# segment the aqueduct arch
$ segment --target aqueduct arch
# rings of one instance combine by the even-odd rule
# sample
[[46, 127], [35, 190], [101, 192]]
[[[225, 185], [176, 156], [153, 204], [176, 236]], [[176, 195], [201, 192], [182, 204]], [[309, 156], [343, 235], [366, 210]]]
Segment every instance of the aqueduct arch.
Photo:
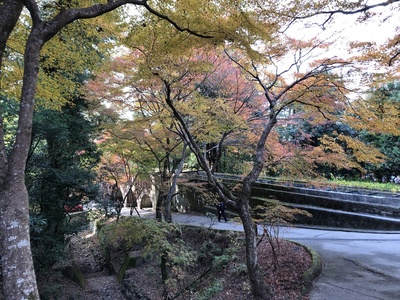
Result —
[[151, 208], [155, 209], [156, 205], [156, 197], [155, 197], [153, 185], [151, 180], [137, 180], [134, 185], [127, 183], [121, 184], [118, 186], [109, 182], [102, 182], [100, 188], [102, 195], [102, 201], [113, 201], [117, 202], [122, 203], [124, 207], [134, 207], [139, 209], [146, 208]]

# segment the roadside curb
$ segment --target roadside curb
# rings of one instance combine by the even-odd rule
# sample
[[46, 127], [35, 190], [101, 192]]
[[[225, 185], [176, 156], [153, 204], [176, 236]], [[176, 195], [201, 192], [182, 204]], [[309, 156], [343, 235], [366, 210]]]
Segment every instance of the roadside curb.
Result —
[[322, 270], [322, 263], [321, 258], [317, 252], [311, 248], [300, 243], [290, 240], [289, 241], [302, 247], [310, 254], [311, 258], [311, 266], [303, 273], [302, 278], [305, 282], [301, 292], [302, 295], [308, 294], [311, 290], [313, 281], [319, 276]]

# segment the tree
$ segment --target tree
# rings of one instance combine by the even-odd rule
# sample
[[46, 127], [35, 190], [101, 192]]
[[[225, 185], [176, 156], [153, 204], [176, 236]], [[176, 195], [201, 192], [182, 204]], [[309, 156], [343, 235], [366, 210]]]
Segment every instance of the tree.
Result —
[[[330, 98], [323, 102], [318, 96], [313, 100], [320, 103], [316, 104], [304, 97], [313, 87], [321, 87], [319, 95], [327, 90], [323, 88], [332, 78], [324, 75], [328, 69], [333, 68], [341, 62], [323, 61], [317, 64], [304, 74], [297, 74], [294, 81], [288, 84], [282, 79], [280, 73], [261, 73], [261, 67], [265, 62], [260, 61], [260, 70], [257, 66], [257, 62], [253, 60], [247, 65], [229, 55], [255, 82], [258, 82], [263, 89], [267, 104], [257, 108], [254, 113], [261, 122], [255, 122], [254, 129], [258, 134], [258, 140], [253, 153], [254, 157], [252, 168], [242, 181], [240, 187], [236, 190], [237, 196], [226, 188], [214, 175], [213, 170], [209, 166], [203, 155], [195, 134], [191, 129], [182, 113], [179, 109], [179, 105], [170, 97], [165, 100], [173, 112], [202, 168], [206, 172], [209, 182], [224, 202], [238, 213], [242, 221], [246, 239], [246, 259], [253, 295], [268, 299], [272, 293], [264, 283], [261, 270], [258, 264], [255, 227], [251, 215], [249, 201], [252, 186], [263, 169], [266, 157], [266, 142], [278, 120], [278, 116], [285, 108], [297, 102], [315, 107], [322, 110], [324, 105], [328, 105]], [[271, 82], [263, 82], [263, 77]]]
[[[119, 111], [121, 116], [126, 115], [127, 109], [133, 117], [127, 119], [123, 117], [104, 126], [103, 132], [104, 140], [99, 144], [111, 157], [114, 153], [125, 163], [133, 159], [136, 163], [129, 168], [129, 173], [140, 171], [142, 176], [152, 177], [154, 185], [158, 191], [158, 198], [156, 206], [156, 217], [160, 222], [163, 218], [169, 222], [172, 222], [170, 208], [172, 198], [175, 194], [177, 178], [183, 167], [183, 162], [186, 155], [180, 137], [171, 131], [171, 115], [164, 110], [153, 94], [142, 94], [140, 99], [131, 104], [119, 105], [122, 99], [118, 92], [107, 98], [108, 103], [113, 103], [114, 111]], [[112, 76], [103, 74], [115, 74], [112, 70], [120, 69], [120, 62], [126, 67], [130, 63], [119, 60], [114, 62], [111, 70], [104, 73], [98, 74], [98, 80], [87, 83], [87, 92], [96, 100], [107, 92], [109, 84], [117, 80], [118, 74]], [[114, 164], [109, 160], [109, 166], [105, 166], [106, 170]], [[124, 159], [129, 152], [131, 159]], [[107, 84], [102, 80], [106, 79]]]
[[400, 153], [400, 146], [399, 142], [400, 130], [399, 118], [400, 112], [400, 96], [399, 94], [400, 86], [398, 81], [384, 85], [377, 89], [370, 92], [365, 101], [357, 101], [354, 106], [354, 110], [359, 114], [366, 113], [370, 117], [362, 121], [364, 126], [358, 122], [361, 120], [353, 115], [352, 120], [356, 120], [357, 127], [362, 140], [369, 144], [373, 145], [379, 149], [386, 157], [385, 161], [378, 165], [369, 164], [365, 167], [369, 172], [374, 173], [375, 177], [383, 181], [389, 181], [390, 177], [400, 173], [399, 165]]
[[[154, 103], [162, 107], [169, 106], [175, 118], [172, 128], [191, 148], [195, 153], [202, 167], [208, 170], [215, 188], [215, 184], [222, 188], [221, 184], [217, 182], [211, 171], [216, 164], [208, 165], [202, 146], [209, 142], [216, 141], [222, 145], [225, 139], [233, 132], [237, 133], [241, 131], [240, 127], [245, 124], [243, 119], [238, 112], [242, 112], [241, 107], [245, 108], [252, 101], [245, 102], [246, 96], [236, 102], [238, 106], [228, 104], [222, 99], [214, 99], [206, 90], [205, 82], [213, 72], [217, 75], [219, 63], [212, 65], [217, 61], [214, 56], [215, 52], [211, 51], [212, 55], [207, 56], [207, 51], [188, 53], [186, 49], [191, 45], [198, 45], [199, 41], [181, 35], [173, 30], [160, 30], [158, 21], [151, 28], [151, 21], [146, 21], [146, 25], [142, 31], [137, 33], [130, 41], [137, 50], [133, 53], [140, 56], [140, 62], [135, 56], [135, 62], [140, 64], [133, 68], [136, 76], [132, 76], [129, 69], [118, 78], [126, 78], [130, 89], [137, 91], [137, 100], [149, 94], [149, 98], [144, 98], [147, 103]], [[262, 278], [260, 270], [255, 261], [256, 267], [248, 265], [254, 295], [266, 297], [270, 294]], [[202, 87], [204, 96], [195, 89]], [[250, 89], [248, 96], [251, 96], [254, 91]], [[176, 109], [175, 105], [181, 110], [179, 114]], [[175, 41], [169, 40], [172, 35]], [[183, 38], [186, 43], [181, 43]], [[119, 72], [124, 72], [119, 68]], [[236, 101], [226, 101], [232, 103]], [[251, 218], [249, 213], [247, 218]]]
[[[119, 136], [115, 136], [112, 131], [108, 128], [109, 137], [102, 140], [98, 145], [102, 151], [101, 163], [98, 172], [98, 177], [100, 181], [100, 185], [103, 189], [101, 199], [101, 201], [106, 212], [107, 217], [111, 206], [115, 206], [118, 222], [120, 215], [123, 206], [131, 199], [131, 209], [136, 209], [136, 201], [143, 191], [142, 185], [142, 181], [148, 173], [148, 166], [143, 157], [138, 157], [137, 148], [133, 146], [129, 139], [125, 140]], [[114, 129], [121, 128], [119, 123]], [[107, 132], [103, 134], [106, 136]]]

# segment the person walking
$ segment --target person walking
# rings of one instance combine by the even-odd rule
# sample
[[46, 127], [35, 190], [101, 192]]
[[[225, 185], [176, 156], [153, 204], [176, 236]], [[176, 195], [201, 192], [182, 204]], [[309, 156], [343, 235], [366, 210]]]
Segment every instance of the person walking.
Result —
[[221, 217], [223, 217], [226, 223], [227, 221], [227, 217], [225, 211], [225, 203], [222, 201], [221, 200], [217, 206], [218, 215], [218, 219], [219, 223], [221, 221]]

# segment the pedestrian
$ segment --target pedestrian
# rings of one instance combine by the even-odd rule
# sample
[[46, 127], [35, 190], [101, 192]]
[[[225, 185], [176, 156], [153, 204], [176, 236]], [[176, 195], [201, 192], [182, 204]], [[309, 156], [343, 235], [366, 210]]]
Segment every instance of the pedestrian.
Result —
[[221, 219], [221, 215], [224, 219], [226, 223], [227, 221], [227, 217], [225, 211], [225, 203], [222, 201], [221, 200], [217, 206], [218, 216], [218, 220], [220, 223]]

